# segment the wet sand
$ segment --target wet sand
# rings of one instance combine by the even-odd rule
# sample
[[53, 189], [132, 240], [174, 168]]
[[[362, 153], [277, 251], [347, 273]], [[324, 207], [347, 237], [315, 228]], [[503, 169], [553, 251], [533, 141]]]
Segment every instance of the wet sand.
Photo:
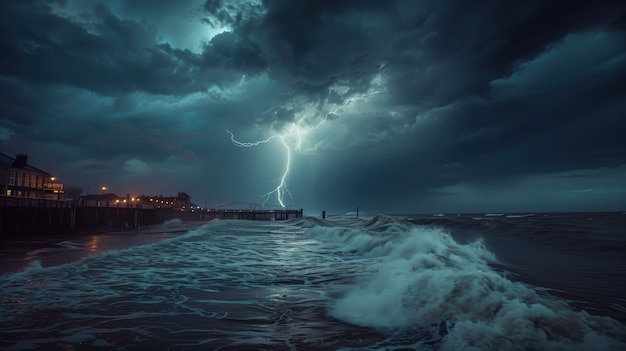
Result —
[[154, 243], [183, 234], [206, 223], [205, 221], [197, 221], [181, 222], [177, 221], [160, 225], [141, 228], [132, 230], [58, 235], [38, 236], [34, 235], [29, 237], [14, 238], [0, 242], [0, 275], [22, 271], [30, 267], [48, 267], [71, 263], [92, 255], [97, 255], [110, 250], [121, 250], [136, 246]]

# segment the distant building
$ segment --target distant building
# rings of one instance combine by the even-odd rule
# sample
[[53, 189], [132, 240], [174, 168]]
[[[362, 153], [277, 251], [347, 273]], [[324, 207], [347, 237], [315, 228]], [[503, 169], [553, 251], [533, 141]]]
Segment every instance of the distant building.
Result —
[[45, 198], [49, 199], [60, 200], [76, 200], [81, 196], [82, 192], [82, 188], [64, 184], [51, 181], [44, 184], [44, 190]]
[[20, 154], [13, 158], [3, 153], [0, 153], [0, 195], [34, 198], [45, 198], [44, 185], [52, 179], [51, 174], [28, 164], [28, 156], [25, 154]]
[[111, 205], [122, 203], [124, 199], [115, 194], [111, 193], [105, 194], [95, 194], [80, 196], [78, 199], [84, 204], [90, 204], [92, 203], [113, 206]]
[[63, 199], [70, 200], [76, 200], [81, 196], [82, 192], [82, 188], [74, 186], [66, 185], [62, 184], [63, 195]]
[[191, 205], [191, 197], [187, 194], [184, 192], [179, 192], [177, 196], [174, 199], [174, 208], [176, 209], [180, 209], [184, 210], [185, 209], [189, 209]]
[[147, 196], [143, 195], [137, 198], [142, 202], [150, 204], [155, 204], [162, 207], [171, 207], [177, 210], [185, 210], [191, 208], [191, 197], [187, 194], [183, 192], [178, 192], [178, 195], [176, 196], [163, 197], [162, 195], [156, 196]]

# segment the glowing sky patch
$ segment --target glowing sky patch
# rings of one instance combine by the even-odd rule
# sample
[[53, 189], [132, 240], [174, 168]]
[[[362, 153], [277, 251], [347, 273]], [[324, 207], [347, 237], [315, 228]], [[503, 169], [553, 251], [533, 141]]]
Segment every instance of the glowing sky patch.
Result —
[[[316, 119], [307, 117], [311, 116], [311, 111], [306, 111], [298, 115], [296, 121], [287, 125], [282, 132], [271, 132], [271, 135], [265, 139], [250, 142], [240, 141], [236, 139], [234, 133], [227, 129], [226, 130], [233, 145], [246, 148], [253, 147], [279, 140], [285, 151], [284, 160], [284, 168], [277, 186], [272, 190], [264, 194], [266, 203], [272, 195], [276, 193], [276, 199], [281, 207], [286, 208], [284, 195], [288, 195], [292, 198], [294, 197], [287, 186], [287, 179], [291, 168], [293, 152], [303, 153], [303, 146], [308, 136], [323, 125], [328, 119], [328, 115], [333, 115], [338, 116], [350, 105], [367, 99], [379, 93], [377, 90], [347, 98], [343, 104], [333, 104], [328, 112], [323, 115], [316, 124], [311, 125], [311, 121]], [[313, 144], [317, 144], [318, 140], [308, 142]], [[323, 138], [323, 136], [317, 136], [317, 138]], [[348, 90], [343, 90], [345, 94]]]

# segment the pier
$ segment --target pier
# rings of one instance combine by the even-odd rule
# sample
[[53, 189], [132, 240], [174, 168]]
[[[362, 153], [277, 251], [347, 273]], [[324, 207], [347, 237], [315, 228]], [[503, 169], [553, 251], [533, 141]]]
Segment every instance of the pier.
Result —
[[193, 212], [188, 211], [179, 213], [178, 218], [185, 220], [206, 220], [219, 219], [264, 220], [283, 220], [295, 218], [301, 218], [303, 215], [303, 210], [293, 210], [289, 209], [285, 210], [263, 210], [251, 209], [247, 210], [227, 209], [210, 209], [206, 210]]
[[21, 237], [87, 232], [102, 230], [117, 230], [131, 229], [161, 224], [168, 220], [177, 218], [186, 221], [209, 221], [215, 219], [259, 220], [283, 220], [302, 217], [302, 210], [263, 210], [201, 209], [181, 211], [172, 207], [158, 205], [150, 203], [117, 203], [105, 201], [68, 201], [0, 196], [0, 240]]
[[0, 197], [0, 240], [24, 236], [45, 235], [115, 229], [129, 229], [152, 225], [160, 224], [168, 220], [176, 218], [176, 212], [171, 208], [160, 208], [155, 206], [138, 204], [128, 205], [112, 204], [100, 201], [94, 202], [81, 202], [11, 197]]

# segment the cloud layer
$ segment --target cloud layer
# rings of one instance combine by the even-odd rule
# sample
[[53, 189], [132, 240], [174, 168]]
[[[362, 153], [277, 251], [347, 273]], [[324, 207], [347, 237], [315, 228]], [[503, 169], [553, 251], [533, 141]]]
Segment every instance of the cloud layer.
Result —
[[291, 206], [342, 211], [358, 205], [374, 212], [443, 212], [626, 209], [624, 173], [626, 160], [624, 82], [626, 78], [626, 10], [620, 1], [512, 2], [330, 1], [233, 1], [127, 2], [9, 0], [0, 3], [0, 151], [9, 154], [28, 152], [32, 164], [58, 175], [68, 183], [94, 189], [105, 183], [117, 193], [174, 193], [185, 190], [201, 205], [227, 201], [262, 201], [262, 195], [276, 187], [285, 167], [285, 151], [281, 143], [268, 143], [251, 150], [232, 146], [226, 128], [242, 141], [254, 141], [297, 130], [286, 139], [294, 151], [288, 181], [293, 198], [288, 201]]

